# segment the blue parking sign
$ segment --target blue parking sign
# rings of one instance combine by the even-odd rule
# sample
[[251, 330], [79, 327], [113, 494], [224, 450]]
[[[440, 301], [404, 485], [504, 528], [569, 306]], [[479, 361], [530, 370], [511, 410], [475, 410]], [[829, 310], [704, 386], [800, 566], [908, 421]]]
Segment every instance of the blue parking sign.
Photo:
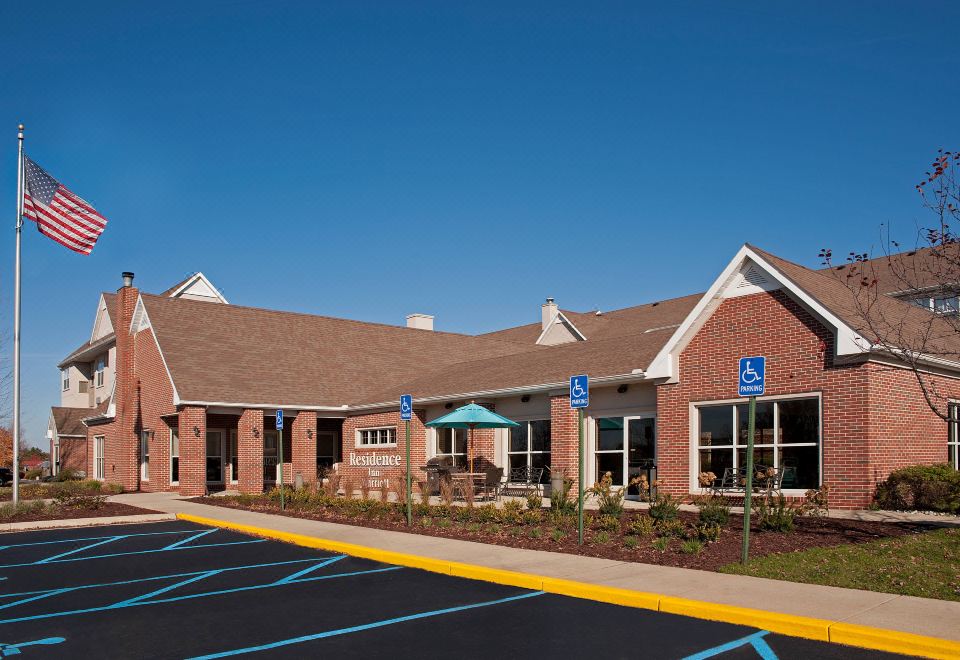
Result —
[[738, 392], [739, 396], [763, 396], [765, 389], [765, 357], [761, 356], [739, 358], [739, 377]]
[[282, 409], [278, 409], [276, 412], [276, 419], [275, 426], [276, 430], [283, 430], [283, 424], [284, 422]]
[[589, 404], [589, 380], [587, 375], [579, 375], [570, 377], [570, 404], [571, 408], [586, 408]]
[[412, 396], [408, 394], [405, 394], [400, 396], [400, 419], [403, 421], [408, 421], [412, 419]]

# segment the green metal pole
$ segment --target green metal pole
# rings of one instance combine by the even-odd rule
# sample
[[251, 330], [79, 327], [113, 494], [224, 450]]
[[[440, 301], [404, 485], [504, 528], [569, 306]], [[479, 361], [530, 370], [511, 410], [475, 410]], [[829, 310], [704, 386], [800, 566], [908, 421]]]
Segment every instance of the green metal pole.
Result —
[[283, 476], [283, 431], [282, 429], [278, 431], [278, 444], [279, 466], [278, 473], [279, 471], [280, 505], [281, 510], [285, 510], [285, 498]]
[[741, 563], [746, 564], [748, 560], [751, 513], [751, 501], [753, 481], [754, 463], [753, 459], [754, 447], [756, 396], [749, 397], [748, 430], [746, 464], [746, 478], [744, 500], [744, 523], [741, 558]]
[[585, 470], [584, 447], [583, 416], [583, 409], [578, 407], [578, 469], [579, 473], [578, 486], [578, 544], [583, 546], [584, 518], [584, 488]]
[[406, 449], [406, 513], [408, 526], [412, 526], [412, 486], [411, 461], [410, 420], [405, 421]]

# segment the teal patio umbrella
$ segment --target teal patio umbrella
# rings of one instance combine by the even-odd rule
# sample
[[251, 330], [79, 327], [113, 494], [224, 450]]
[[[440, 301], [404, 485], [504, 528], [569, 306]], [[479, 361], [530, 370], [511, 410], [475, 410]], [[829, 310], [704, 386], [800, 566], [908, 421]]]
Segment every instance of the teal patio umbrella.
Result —
[[491, 411], [484, 407], [476, 404], [470, 403], [432, 421], [426, 423], [427, 427], [441, 428], [468, 429], [468, 439], [469, 471], [473, 473], [473, 458], [474, 448], [472, 436], [473, 428], [501, 428], [518, 427], [518, 423]]

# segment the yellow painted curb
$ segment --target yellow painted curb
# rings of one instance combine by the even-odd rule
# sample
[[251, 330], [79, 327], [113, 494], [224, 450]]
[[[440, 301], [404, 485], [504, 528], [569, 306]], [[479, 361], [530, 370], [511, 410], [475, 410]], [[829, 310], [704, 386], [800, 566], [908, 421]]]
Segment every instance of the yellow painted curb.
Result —
[[660, 611], [675, 614], [697, 618], [750, 626], [778, 633], [821, 641], [830, 641], [829, 630], [831, 621], [795, 615], [784, 614], [754, 609], [675, 597], [663, 596], [660, 600]]
[[286, 532], [183, 513], [178, 513], [178, 519], [199, 524], [229, 529], [256, 536], [283, 541], [302, 546], [346, 554], [365, 559], [460, 577], [490, 582], [612, 604], [653, 610], [695, 618], [744, 625], [790, 636], [909, 655], [941, 659], [960, 659], [960, 642], [885, 629], [695, 600], [561, 579], [430, 558], [316, 537]]
[[847, 623], [835, 623], [830, 626], [830, 642], [891, 652], [946, 660], [960, 658], [960, 642], [951, 641], [903, 632]]

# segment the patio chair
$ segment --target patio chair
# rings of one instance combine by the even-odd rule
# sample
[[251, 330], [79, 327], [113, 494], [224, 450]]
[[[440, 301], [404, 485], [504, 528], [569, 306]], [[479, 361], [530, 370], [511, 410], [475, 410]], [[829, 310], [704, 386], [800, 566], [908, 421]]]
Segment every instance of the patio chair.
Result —
[[483, 495], [486, 500], [492, 495], [495, 501], [498, 501], [501, 493], [504, 470], [502, 467], [490, 467], [485, 472], [485, 480], [483, 486]]

